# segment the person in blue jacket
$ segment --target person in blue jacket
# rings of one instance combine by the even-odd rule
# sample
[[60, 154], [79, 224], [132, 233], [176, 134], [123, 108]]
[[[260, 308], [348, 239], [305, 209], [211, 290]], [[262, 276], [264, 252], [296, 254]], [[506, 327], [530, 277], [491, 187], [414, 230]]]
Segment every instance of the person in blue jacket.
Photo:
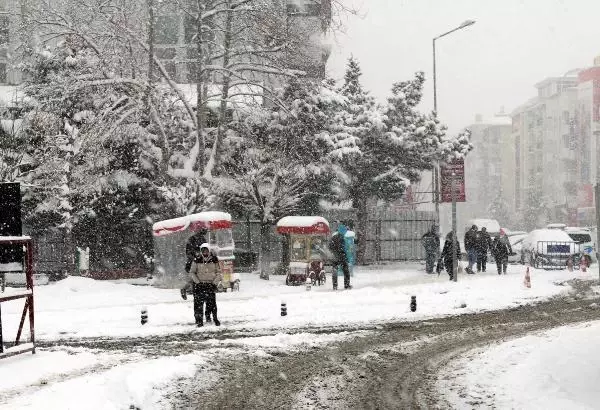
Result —
[[345, 246], [345, 235], [348, 230], [346, 226], [342, 224], [340, 224], [336, 233], [332, 237], [329, 244], [329, 248], [333, 255], [333, 273], [332, 277], [333, 289], [336, 290], [338, 286], [338, 280], [337, 276], [338, 266], [341, 266], [344, 276], [344, 289], [351, 289], [350, 280], [350, 274]]

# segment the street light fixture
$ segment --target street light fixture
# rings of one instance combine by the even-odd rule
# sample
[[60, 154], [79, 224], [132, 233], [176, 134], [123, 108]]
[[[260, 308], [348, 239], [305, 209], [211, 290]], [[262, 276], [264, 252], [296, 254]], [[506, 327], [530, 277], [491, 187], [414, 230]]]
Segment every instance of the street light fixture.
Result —
[[[436, 40], [448, 35], [454, 32], [465, 28], [475, 24], [475, 20], [466, 20], [455, 28], [433, 38], [432, 44], [433, 46], [433, 81], [434, 103], [434, 114], [437, 118], [437, 90], [436, 67], [436, 49], [435, 44]], [[439, 164], [435, 164], [432, 174], [432, 181], [434, 193], [435, 210], [436, 214], [437, 222], [440, 223], [440, 217], [439, 208], [440, 198], [439, 189], [440, 185], [439, 176]]]

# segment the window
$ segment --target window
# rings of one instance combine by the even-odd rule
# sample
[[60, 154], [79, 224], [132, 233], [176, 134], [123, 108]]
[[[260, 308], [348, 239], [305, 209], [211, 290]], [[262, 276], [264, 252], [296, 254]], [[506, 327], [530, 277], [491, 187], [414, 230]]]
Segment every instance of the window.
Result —
[[291, 261], [302, 261], [306, 260], [306, 245], [307, 247], [306, 240], [308, 238], [302, 238], [296, 237], [292, 239], [292, 244]]
[[175, 58], [176, 54], [176, 49], [174, 48], [156, 48], [156, 55], [159, 59], [164, 60], [170, 60]]
[[9, 17], [6, 15], [0, 15], [0, 45], [5, 45], [9, 43]]
[[7, 70], [6, 63], [0, 63], [0, 83], [6, 83], [7, 81]]
[[176, 16], [159, 16], [156, 18], [155, 39], [156, 44], [177, 44], [179, 36], [178, 35], [179, 30], [178, 17]]

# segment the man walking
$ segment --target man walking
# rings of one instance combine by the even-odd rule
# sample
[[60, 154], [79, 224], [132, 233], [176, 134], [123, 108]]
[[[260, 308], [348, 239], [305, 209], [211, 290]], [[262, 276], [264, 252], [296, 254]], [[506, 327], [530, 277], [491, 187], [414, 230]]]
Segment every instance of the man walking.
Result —
[[487, 255], [490, 248], [492, 240], [491, 237], [487, 231], [486, 227], [482, 227], [476, 238], [477, 258], [477, 272], [486, 272]]
[[345, 236], [348, 230], [346, 226], [340, 223], [337, 233], [332, 236], [329, 245], [330, 250], [333, 255], [333, 268], [332, 277], [333, 289], [337, 291], [338, 283], [338, 266], [341, 266], [344, 274], [344, 289], [351, 289], [350, 280], [350, 275], [345, 246]]
[[477, 260], [477, 246], [476, 248], [477, 240], [477, 234], [478, 234], [476, 225], [472, 225], [471, 229], [465, 233], [464, 238], [464, 244], [467, 255], [468, 261], [468, 265], [466, 269], [468, 274], [474, 274], [473, 270], [473, 266]]
[[218, 284], [222, 281], [222, 275], [218, 259], [216, 255], [210, 251], [208, 244], [201, 244], [201, 251], [196, 253], [190, 267], [190, 277], [193, 282], [194, 306], [194, 314], [196, 325], [199, 327], [203, 326], [204, 310], [204, 303], [206, 303], [206, 318], [211, 314], [215, 325], [220, 327], [220, 322], [217, 317], [216, 292]]
[[508, 239], [503, 229], [501, 228], [499, 237], [495, 238], [492, 247], [492, 252], [494, 256], [496, 262], [498, 275], [501, 275], [502, 273], [506, 274], [508, 261], [508, 256], [513, 254], [512, 248]]
[[440, 247], [440, 238], [439, 238], [436, 225], [433, 225], [429, 231], [425, 233], [422, 237], [422, 243], [425, 249], [426, 257], [426, 272], [430, 274], [434, 273], [434, 267], [439, 255]]

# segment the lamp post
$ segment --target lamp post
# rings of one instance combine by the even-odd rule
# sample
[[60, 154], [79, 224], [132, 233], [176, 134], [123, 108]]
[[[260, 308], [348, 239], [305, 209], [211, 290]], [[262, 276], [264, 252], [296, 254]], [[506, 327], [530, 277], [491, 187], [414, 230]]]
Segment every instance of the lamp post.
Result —
[[[466, 20], [459, 26], [433, 38], [432, 42], [433, 58], [433, 82], [434, 104], [434, 114], [437, 118], [437, 89], [436, 66], [436, 40], [455, 32], [475, 24], [475, 20]], [[435, 162], [432, 174], [432, 182], [434, 194], [435, 209], [437, 222], [440, 223], [439, 205], [440, 201], [439, 188], [440, 184], [439, 177], [439, 163]]]

